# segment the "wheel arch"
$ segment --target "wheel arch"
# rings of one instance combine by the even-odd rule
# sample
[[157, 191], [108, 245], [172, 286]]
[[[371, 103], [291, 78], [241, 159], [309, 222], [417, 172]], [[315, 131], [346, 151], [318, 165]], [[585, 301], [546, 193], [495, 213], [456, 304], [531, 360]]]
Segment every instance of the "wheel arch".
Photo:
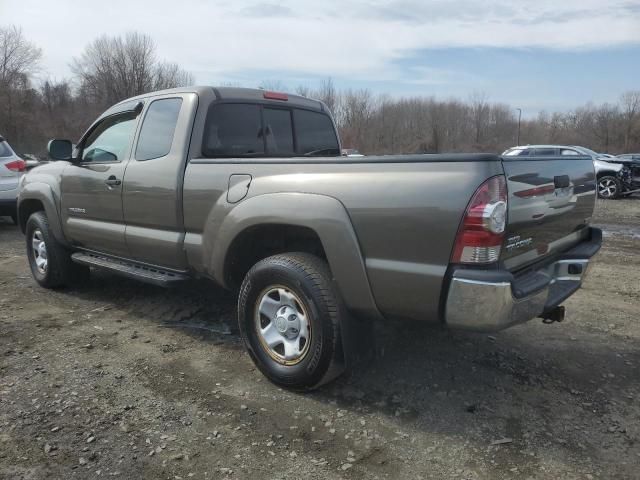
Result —
[[24, 185], [20, 192], [18, 199], [18, 220], [21, 231], [25, 234], [26, 228], [26, 224], [30, 216], [37, 211], [44, 211], [47, 216], [51, 230], [57, 241], [66, 246], [67, 244], [62, 228], [56, 200], [52, 189], [48, 184], [37, 182], [31, 182]]
[[232, 288], [250, 261], [257, 262], [263, 254], [285, 253], [282, 248], [271, 249], [262, 247], [273, 242], [274, 237], [264, 237], [270, 233], [276, 236], [275, 244], [279, 247], [286, 247], [286, 251], [301, 251], [314, 254], [326, 260], [342, 297], [349, 310], [357, 314], [380, 317], [370, 287], [362, 254], [357, 237], [345, 208], [337, 199], [323, 195], [299, 193], [275, 193], [255, 196], [240, 203], [227, 214], [217, 230], [208, 264], [209, 272], [213, 278], [227, 288]]

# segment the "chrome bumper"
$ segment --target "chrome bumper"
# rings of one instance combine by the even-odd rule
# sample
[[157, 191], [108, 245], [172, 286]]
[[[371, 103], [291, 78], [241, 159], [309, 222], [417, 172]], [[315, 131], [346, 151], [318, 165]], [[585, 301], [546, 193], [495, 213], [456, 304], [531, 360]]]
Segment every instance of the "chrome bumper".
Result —
[[599, 250], [602, 240], [601, 231], [592, 228], [591, 240], [580, 244], [552, 263], [515, 278], [510, 272], [499, 270], [478, 270], [459, 268], [454, 271], [450, 283], [445, 308], [445, 322], [451, 328], [487, 332], [497, 331], [535, 318], [559, 305], [567, 298], [579, 289], [587, 274], [590, 258]]

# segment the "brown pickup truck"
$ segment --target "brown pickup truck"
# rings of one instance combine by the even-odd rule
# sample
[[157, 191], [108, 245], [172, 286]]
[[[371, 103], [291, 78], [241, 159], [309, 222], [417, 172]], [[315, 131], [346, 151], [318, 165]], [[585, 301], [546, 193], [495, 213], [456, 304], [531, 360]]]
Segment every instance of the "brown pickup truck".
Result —
[[251, 89], [195, 87], [151, 93], [116, 104], [95, 121], [74, 147], [68, 140], [51, 140], [49, 154], [56, 162], [33, 169], [21, 179], [18, 207], [19, 224], [26, 236], [28, 259], [37, 283], [52, 289], [86, 278], [92, 266], [167, 287], [190, 278], [210, 278], [225, 288], [238, 290], [238, 318], [242, 339], [256, 364], [274, 383], [293, 388], [313, 388], [343, 371], [359, 330], [375, 319], [398, 318], [438, 323], [461, 330], [494, 331], [538, 317], [551, 321], [563, 319], [561, 303], [581, 286], [590, 258], [599, 250], [602, 232], [589, 226], [596, 196], [592, 158], [576, 156], [569, 158], [502, 157], [489, 154], [410, 155], [343, 157], [333, 121], [323, 103], [293, 95]]

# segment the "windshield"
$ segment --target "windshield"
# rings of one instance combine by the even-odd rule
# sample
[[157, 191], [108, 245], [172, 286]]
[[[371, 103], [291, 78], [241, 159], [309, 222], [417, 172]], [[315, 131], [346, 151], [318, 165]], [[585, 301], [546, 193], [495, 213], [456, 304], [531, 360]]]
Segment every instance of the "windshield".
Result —
[[6, 141], [2, 141], [4, 142], [0, 142], [0, 157], [9, 157], [13, 156], [13, 152]]

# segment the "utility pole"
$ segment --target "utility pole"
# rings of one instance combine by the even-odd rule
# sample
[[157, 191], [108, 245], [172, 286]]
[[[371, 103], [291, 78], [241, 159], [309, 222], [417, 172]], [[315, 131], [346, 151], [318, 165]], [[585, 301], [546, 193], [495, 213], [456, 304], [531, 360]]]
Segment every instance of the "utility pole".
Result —
[[518, 123], [517, 140], [516, 145], [519, 146], [520, 144], [520, 137], [521, 125], [521, 121], [522, 109], [520, 108], [515, 109], [518, 110], [519, 114], [518, 119]]

